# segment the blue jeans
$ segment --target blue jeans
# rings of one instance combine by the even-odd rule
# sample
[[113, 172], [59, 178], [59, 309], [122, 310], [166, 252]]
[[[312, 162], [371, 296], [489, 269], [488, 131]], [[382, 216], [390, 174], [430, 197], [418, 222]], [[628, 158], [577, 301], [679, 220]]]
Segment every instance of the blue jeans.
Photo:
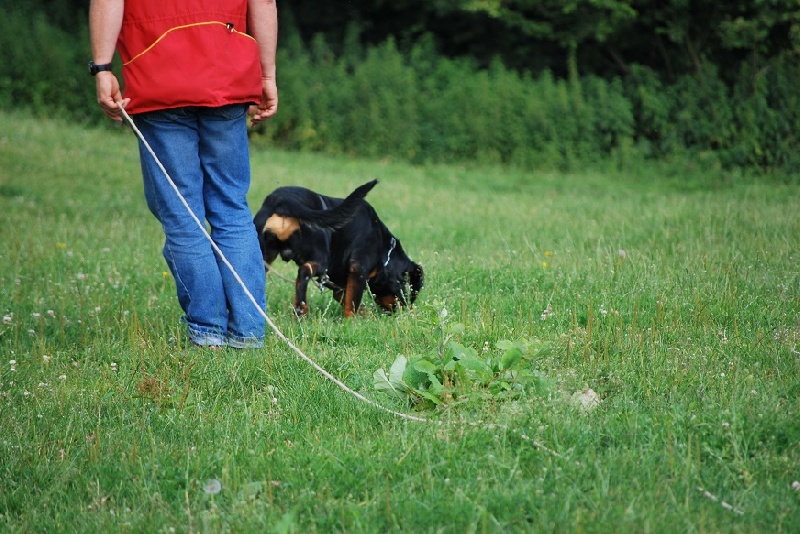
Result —
[[[250, 185], [250, 168], [246, 120], [246, 105], [234, 105], [217, 108], [188, 107], [137, 114], [134, 121], [198, 219], [208, 224], [213, 240], [237, 272], [262, 310], [266, 310], [265, 269], [246, 196]], [[166, 237], [163, 254], [176, 283], [178, 300], [185, 314], [182, 320], [187, 324], [189, 338], [197, 345], [227, 345], [239, 348], [262, 346], [265, 333], [265, 319], [255, 307], [229, 269], [219, 258], [197, 224], [192, 218], [150, 153], [139, 140], [140, 157], [144, 181], [144, 192], [149, 209], [161, 223]]]

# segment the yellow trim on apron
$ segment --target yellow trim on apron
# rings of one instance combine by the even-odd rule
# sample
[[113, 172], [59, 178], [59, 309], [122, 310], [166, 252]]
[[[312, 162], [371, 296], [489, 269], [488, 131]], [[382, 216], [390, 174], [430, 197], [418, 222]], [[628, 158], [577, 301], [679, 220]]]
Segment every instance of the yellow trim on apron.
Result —
[[123, 63], [124, 66], [131, 63], [148, 52], [170, 33], [174, 31], [197, 26], [212, 25], [216, 24], [226, 26], [229, 30], [230, 33], [235, 33], [240, 34], [254, 40], [254, 38], [248, 34], [234, 29], [232, 23], [225, 23], [217, 21], [209, 21], [207, 22], [199, 22], [171, 28], [158, 37], [152, 44], [128, 61]]

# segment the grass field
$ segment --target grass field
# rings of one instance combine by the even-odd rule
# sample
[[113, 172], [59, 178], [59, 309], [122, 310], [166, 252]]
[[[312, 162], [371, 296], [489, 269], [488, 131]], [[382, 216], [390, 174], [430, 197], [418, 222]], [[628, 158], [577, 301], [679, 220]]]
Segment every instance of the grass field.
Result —
[[[413, 167], [392, 161], [357, 161], [262, 150], [253, 152], [252, 208], [278, 184], [301, 184], [338, 197], [374, 177], [381, 181], [368, 197], [411, 257], [426, 267], [426, 285], [413, 312], [383, 317], [370, 301], [359, 319], [344, 320], [330, 293], [311, 292], [310, 317], [300, 322], [291, 314], [291, 283], [270, 277], [268, 314], [292, 341], [349, 387], [388, 408], [433, 420], [425, 424], [395, 417], [357, 400], [324, 378], [273, 335], [261, 351], [211, 351], [187, 347], [172, 280], [161, 257], [162, 236], [143, 199], [134, 138], [120, 131], [86, 130], [59, 122], [0, 113], [0, 313], [0, 532], [799, 532], [800, 528], [800, 188], [796, 177], [747, 178], [738, 174], [666, 173], [653, 168], [591, 174], [523, 174], [505, 168]], [[504, 343], [528, 341], [542, 347], [524, 362], [537, 384], [501, 396], [478, 384], [456, 388], [434, 409], [374, 389], [373, 372], [389, 368], [396, 357], [438, 354], [449, 331], [458, 343], [487, 358], [496, 357]], [[590, 388], [601, 400], [593, 409], [580, 409], [574, 397]], [[292, 279], [295, 267], [281, 263], [277, 271]]]

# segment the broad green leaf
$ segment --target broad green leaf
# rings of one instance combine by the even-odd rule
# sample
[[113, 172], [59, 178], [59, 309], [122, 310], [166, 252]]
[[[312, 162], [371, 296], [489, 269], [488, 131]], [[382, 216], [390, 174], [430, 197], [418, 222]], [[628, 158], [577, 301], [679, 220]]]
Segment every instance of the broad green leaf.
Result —
[[512, 387], [510, 383], [506, 381], [495, 381], [490, 384], [489, 389], [492, 394], [497, 394], [503, 391], [508, 391], [512, 389]]
[[472, 383], [472, 379], [469, 372], [462, 366], [456, 362], [452, 362], [454, 363], [453, 376], [453, 381], [463, 389], [468, 389]]
[[418, 359], [413, 362], [412, 365], [415, 370], [428, 374], [434, 373], [437, 369], [436, 365], [428, 360], [422, 359]]
[[396, 387], [401, 387], [403, 382], [403, 376], [407, 363], [407, 359], [402, 355], [398, 355], [390, 368], [388, 380], [389, 378], [390, 383]]
[[453, 336], [464, 332], [466, 329], [464, 325], [460, 323], [454, 323], [447, 326], [446, 331], [449, 336]]
[[492, 378], [493, 374], [489, 366], [484, 361], [474, 357], [465, 357], [458, 360], [458, 365], [467, 370], [475, 373], [478, 379], [482, 382], [486, 382]]
[[[418, 367], [418, 364], [424, 360], [411, 361], [408, 366], [407, 365], [402, 378], [404, 383], [416, 390], [424, 386], [428, 382], [429, 373], [425, 370]], [[428, 364], [433, 365], [428, 362]]]
[[373, 381], [375, 390], [383, 391], [398, 397], [403, 397], [404, 393], [397, 389], [391, 382], [383, 369], [378, 369], [373, 374]]
[[523, 352], [517, 347], [513, 346], [505, 350], [505, 351], [501, 357], [499, 366], [500, 370], [504, 370], [512, 368], [515, 366], [523, 359], [524, 355]]
[[442, 400], [439, 396], [428, 391], [418, 391], [417, 393], [422, 397], [432, 402], [437, 405], [441, 404]]
[[507, 350], [518, 347], [517, 346], [515, 342], [508, 340], [500, 340], [496, 343], [496, 347], [501, 350]]
[[460, 359], [468, 357], [473, 357], [477, 356], [476, 350], [470, 347], [466, 347], [454, 341], [450, 341], [447, 345], [445, 353], [449, 358], [447, 359]]
[[435, 375], [429, 375], [431, 382], [428, 388], [429, 391], [436, 395], [441, 395], [443, 387], [442, 383], [438, 379]]

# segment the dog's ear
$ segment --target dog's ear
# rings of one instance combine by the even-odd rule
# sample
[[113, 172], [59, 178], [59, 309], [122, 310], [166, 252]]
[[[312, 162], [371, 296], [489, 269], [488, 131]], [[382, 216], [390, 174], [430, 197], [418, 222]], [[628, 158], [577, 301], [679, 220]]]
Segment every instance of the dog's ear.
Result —
[[416, 263], [412, 262], [410, 271], [409, 272], [409, 283], [411, 290], [410, 303], [413, 304], [419, 293], [422, 289], [424, 284], [424, 272], [422, 266]]

